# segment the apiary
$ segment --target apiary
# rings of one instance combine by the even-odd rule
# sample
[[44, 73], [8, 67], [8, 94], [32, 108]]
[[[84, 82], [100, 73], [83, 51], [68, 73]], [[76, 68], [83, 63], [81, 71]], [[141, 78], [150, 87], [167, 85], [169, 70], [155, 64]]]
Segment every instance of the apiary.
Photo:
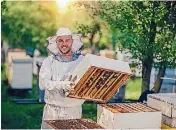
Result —
[[76, 98], [80, 98], [88, 100], [96, 101], [104, 103], [108, 101], [117, 91], [130, 77], [132, 74], [128, 63], [126, 62], [111, 59], [100, 56], [96, 56], [91, 54], [87, 54], [84, 59], [80, 62], [72, 73], [72, 76], [77, 78], [78, 80], [74, 83], [76, 83], [74, 90], [70, 92], [68, 96], [71, 97]]
[[160, 93], [158, 94], [152, 94], [148, 95], [147, 100], [147, 104], [151, 107], [156, 109], [161, 110], [162, 114], [163, 114], [162, 117], [162, 122], [172, 127], [176, 127], [176, 93]]
[[99, 104], [97, 110], [97, 123], [103, 127], [107, 129], [160, 129], [161, 127], [161, 112], [146, 105], [142, 103], [118, 103], [114, 104], [114, 103], [112, 104]]
[[84, 118], [80, 119], [75, 119], [59, 120], [52, 120], [44, 121], [42, 129], [103, 129], [103, 127], [102, 127], [95, 122], [89, 119], [85, 119]]

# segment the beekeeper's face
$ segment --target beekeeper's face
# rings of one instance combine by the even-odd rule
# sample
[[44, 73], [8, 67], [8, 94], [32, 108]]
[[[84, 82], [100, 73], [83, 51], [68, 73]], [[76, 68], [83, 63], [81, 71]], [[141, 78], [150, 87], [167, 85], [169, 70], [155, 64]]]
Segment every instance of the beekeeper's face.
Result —
[[66, 36], [58, 36], [56, 40], [57, 42], [57, 46], [61, 53], [66, 54], [70, 52], [72, 47], [72, 36], [70, 35]]

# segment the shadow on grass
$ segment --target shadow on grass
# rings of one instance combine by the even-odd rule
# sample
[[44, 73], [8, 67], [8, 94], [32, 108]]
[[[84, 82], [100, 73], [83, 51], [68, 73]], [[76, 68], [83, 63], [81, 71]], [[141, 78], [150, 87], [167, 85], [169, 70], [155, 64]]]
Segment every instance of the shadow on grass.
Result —
[[16, 90], [9, 88], [7, 90], [7, 94], [11, 96], [13, 96], [21, 98], [26, 98], [28, 94], [28, 90]]
[[88, 118], [94, 120], [95, 121], [98, 119], [96, 118], [97, 112], [97, 104], [90, 104], [84, 103], [82, 109], [82, 113], [83, 113], [82, 117], [84, 118]]

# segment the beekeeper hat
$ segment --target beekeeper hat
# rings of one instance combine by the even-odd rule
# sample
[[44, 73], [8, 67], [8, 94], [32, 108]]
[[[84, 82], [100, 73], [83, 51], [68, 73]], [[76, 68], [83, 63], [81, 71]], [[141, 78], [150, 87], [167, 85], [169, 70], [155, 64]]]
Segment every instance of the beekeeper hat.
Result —
[[63, 27], [61, 28], [57, 31], [55, 36], [51, 36], [47, 38], [48, 42], [48, 44], [47, 48], [51, 53], [55, 55], [59, 53], [59, 50], [57, 46], [56, 40], [58, 36], [66, 36], [71, 35], [73, 40], [71, 51], [72, 49], [72, 52], [76, 52], [77, 51], [81, 48], [83, 44], [81, 40], [81, 36], [83, 35], [79, 34], [74, 34], [67, 28], [63, 28]]

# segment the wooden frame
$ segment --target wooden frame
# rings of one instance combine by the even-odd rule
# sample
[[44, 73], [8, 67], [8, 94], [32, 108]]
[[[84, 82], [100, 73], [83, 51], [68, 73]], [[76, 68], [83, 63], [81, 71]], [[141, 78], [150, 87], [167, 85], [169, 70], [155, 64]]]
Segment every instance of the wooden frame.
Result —
[[[97, 123], [90, 119], [80, 118], [82, 119], [68, 119], [74, 121], [74, 123], [77, 123], [75, 124], [79, 123], [84, 127], [86, 128], [84, 129], [90, 129], [85, 126], [83, 126], [85, 125], [80, 123], [84, 122], [89, 123], [95, 125], [97, 125], [95, 126], [100, 128], [98, 129], [105, 129], [103, 127], [97, 124]], [[43, 129], [59, 129], [53, 124], [57, 121], [60, 121], [58, 120], [44, 120], [43, 123]], [[75, 129], [74, 126], [71, 126], [74, 124], [70, 123], [70, 125], [69, 123], [70, 127], [74, 127], [72, 128]], [[63, 122], [64, 121], [68, 121], [66, 120], [60, 120]], [[61, 128], [64, 129], [66, 128]]]
[[73, 91], [69, 93], [68, 97], [85, 99], [88, 100], [100, 102], [105, 103], [110, 99], [125, 82], [129, 79], [132, 74], [127, 73], [123, 72], [117, 71], [112, 70], [99, 67], [91, 66], [82, 77], [76, 85]]
[[143, 103], [116, 103], [118, 104], [113, 103], [111, 104], [99, 104], [102, 106], [114, 113], [130, 113], [145, 112], [155, 112], [159, 111], [159, 110], [152, 108]]

